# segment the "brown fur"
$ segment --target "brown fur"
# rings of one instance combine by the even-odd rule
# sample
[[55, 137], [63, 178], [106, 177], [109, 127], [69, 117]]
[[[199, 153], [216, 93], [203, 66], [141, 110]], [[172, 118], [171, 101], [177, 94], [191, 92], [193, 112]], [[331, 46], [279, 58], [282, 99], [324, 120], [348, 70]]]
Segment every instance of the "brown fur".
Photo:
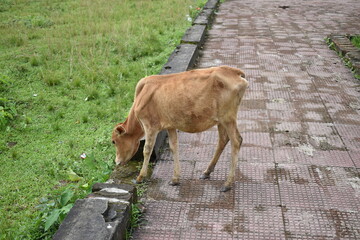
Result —
[[243, 72], [238, 69], [225, 66], [194, 70], [175, 74], [150, 76], [142, 79], [137, 83], [134, 102], [126, 121], [117, 125], [114, 130], [112, 138], [117, 150], [116, 163], [125, 164], [136, 152], [140, 139], [145, 135], [144, 160], [143, 166], [137, 179], [139, 183], [147, 174], [147, 168], [151, 152], [158, 132], [164, 129], [168, 130], [170, 147], [173, 154], [175, 168], [172, 182], [177, 185], [180, 175], [180, 167], [178, 155], [177, 129], [186, 132], [194, 133], [204, 131], [217, 124], [219, 132], [219, 143], [214, 157], [204, 173], [203, 178], [207, 178], [213, 170], [219, 157], [230, 138], [232, 147], [232, 156], [230, 172], [224, 190], [228, 190], [233, 181], [237, 160], [237, 156], [242, 140], [236, 125], [236, 118], [239, 105], [248, 85]]

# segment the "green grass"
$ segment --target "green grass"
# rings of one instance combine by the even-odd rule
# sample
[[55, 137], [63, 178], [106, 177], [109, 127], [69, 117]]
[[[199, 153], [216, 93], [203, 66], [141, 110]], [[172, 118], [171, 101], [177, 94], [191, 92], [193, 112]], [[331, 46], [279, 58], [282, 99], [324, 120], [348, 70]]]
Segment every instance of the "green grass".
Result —
[[353, 36], [350, 38], [353, 45], [360, 49], [360, 35], [355, 35], [357, 36]]
[[[106, 180], [113, 168], [114, 150], [110, 143], [110, 137], [113, 126], [126, 118], [127, 113], [132, 103], [135, 86], [138, 80], [145, 76], [158, 73], [172, 51], [189, 25], [186, 14], [192, 16], [195, 7], [206, 2], [198, 0], [179, 1], [175, 0], [125, 0], [121, 1], [109, 0], [60, 0], [50, 1], [0, 0], [0, 178], [0, 239], [31, 239], [50, 238], [65, 215], [71, 203], [87, 194], [93, 182]], [[85, 159], [79, 158], [82, 153], [88, 154]]]

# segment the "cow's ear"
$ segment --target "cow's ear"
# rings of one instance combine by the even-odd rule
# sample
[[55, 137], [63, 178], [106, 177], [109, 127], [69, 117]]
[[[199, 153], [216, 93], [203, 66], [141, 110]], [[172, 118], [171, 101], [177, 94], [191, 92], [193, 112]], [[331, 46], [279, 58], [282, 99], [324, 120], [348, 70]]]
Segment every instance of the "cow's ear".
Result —
[[122, 135], [126, 133], [126, 129], [122, 126], [124, 125], [118, 125], [116, 128], [117, 133], [120, 135]]

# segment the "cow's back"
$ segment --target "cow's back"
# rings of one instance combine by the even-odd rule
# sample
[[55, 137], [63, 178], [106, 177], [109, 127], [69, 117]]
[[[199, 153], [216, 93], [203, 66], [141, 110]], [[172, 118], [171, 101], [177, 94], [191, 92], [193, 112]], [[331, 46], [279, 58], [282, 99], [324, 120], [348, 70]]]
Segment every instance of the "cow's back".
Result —
[[215, 125], [222, 119], [236, 114], [241, 98], [248, 84], [246, 80], [240, 77], [244, 73], [237, 69], [224, 66], [205, 69], [200, 69], [176, 74], [151, 76], [143, 79], [137, 85], [135, 101], [134, 105], [136, 114], [140, 120], [149, 121], [151, 125], [159, 129], [175, 128], [188, 132], [196, 132], [203, 131]]

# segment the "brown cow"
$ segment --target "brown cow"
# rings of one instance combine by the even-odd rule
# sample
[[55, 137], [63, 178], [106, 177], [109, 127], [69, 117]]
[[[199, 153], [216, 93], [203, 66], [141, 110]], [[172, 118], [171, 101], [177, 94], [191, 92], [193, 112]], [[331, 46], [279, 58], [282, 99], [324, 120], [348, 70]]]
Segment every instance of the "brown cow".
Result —
[[248, 85], [243, 72], [238, 69], [224, 66], [194, 70], [175, 74], [150, 76], [142, 79], [137, 83], [134, 102], [127, 119], [122, 123], [116, 125], [112, 135], [112, 140], [116, 148], [116, 164], [126, 164], [138, 150], [140, 139], [145, 136], [145, 144], [143, 152], [144, 160], [142, 168], [136, 181], [140, 183], [147, 174], [148, 164], [157, 134], [165, 128], [168, 132], [170, 148], [174, 158], [174, 173], [171, 184], [175, 185], [179, 184], [180, 172], [180, 167], [178, 151], [177, 129], [186, 132], [193, 133], [205, 131], [215, 125], [218, 125], [219, 139], [215, 155], [201, 177], [203, 179], [208, 179], [229, 139], [231, 143], [231, 162], [229, 175], [221, 191], [229, 190], [234, 180], [234, 175], [238, 160], [237, 156], [243, 139], [238, 132], [236, 119], [239, 105]]

